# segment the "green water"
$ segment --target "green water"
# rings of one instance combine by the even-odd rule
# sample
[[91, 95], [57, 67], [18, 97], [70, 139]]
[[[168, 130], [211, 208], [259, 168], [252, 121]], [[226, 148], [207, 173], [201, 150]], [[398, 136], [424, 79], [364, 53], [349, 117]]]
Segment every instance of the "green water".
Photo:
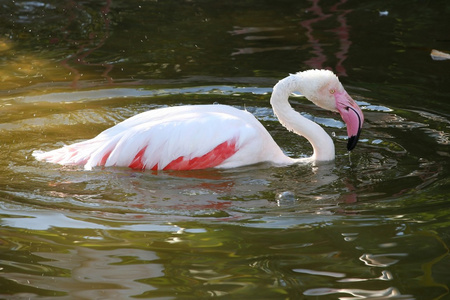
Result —
[[[445, 1], [208, 1], [7, 1], [0, 4], [0, 299], [200, 299], [216, 297], [228, 299], [449, 299], [450, 273], [450, 170], [450, 60], [432, 60], [431, 49], [450, 53], [450, 5]], [[48, 150], [93, 137], [116, 123], [138, 113], [161, 106], [220, 103], [244, 108], [256, 115], [287, 154], [294, 156], [311, 155], [311, 147], [305, 140], [286, 131], [275, 118], [269, 104], [272, 85], [288, 74], [311, 68], [329, 68], [336, 72], [347, 90], [363, 109], [365, 122], [358, 147], [349, 155], [346, 150], [346, 130], [338, 115], [318, 108], [299, 96], [291, 99], [294, 108], [323, 126], [336, 143], [336, 162], [320, 166], [300, 165], [277, 168], [265, 164], [234, 169], [181, 172], [139, 172], [123, 168], [100, 168], [89, 171], [34, 161], [31, 154], [35, 149]]]

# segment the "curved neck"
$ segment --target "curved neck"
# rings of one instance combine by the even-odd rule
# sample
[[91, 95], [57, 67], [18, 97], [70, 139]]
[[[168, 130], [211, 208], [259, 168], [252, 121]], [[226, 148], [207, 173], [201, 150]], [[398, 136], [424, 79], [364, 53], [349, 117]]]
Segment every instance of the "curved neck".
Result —
[[281, 124], [287, 128], [287, 129], [305, 137], [311, 144], [313, 148], [313, 153], [312, 160], [317, 161], [327, 161], [334, 160], [335, 154], [334, 144], [330, 136], [325, 132], [323, 128], [314, 122], [304, 117], [293, 109], [288, 101], [291, 93], [295, 91], [302, 92], [302, 81], [300, 76], [296, 75], [291, 75], [279, 81], [274, 87], [270, 102], [273, 108], [275, 114], [278, 118]]

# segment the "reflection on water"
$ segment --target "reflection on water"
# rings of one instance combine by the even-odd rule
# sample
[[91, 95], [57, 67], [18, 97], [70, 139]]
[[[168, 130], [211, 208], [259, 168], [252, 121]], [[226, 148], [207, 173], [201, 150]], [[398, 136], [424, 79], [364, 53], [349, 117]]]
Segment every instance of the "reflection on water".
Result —
[[[319, 69], [325, 68], [328, 58], [324, 51], [325, 43], [315, 36], [314, 28], [320, 26], [320, 22], [330, 18], [335, 18], [339, 25], [336, 28], [329, 30], [335, 34], [339, 43], [339, 49], [335, 54], [335, 56], [338, 60], [334, 68], [335, 71], [338, 76], [347, 76], [347, 72], [343, 63], [347, 57], [349, 49], [352, 43], [350, 40], [349, 26], [347, 23], [346, 15], [352, 11], [352, 10], [338, 8], [348, 0], [342, 0], [335, 4], [329, 8], [329, 13], [325, 14], [321, 6], [320, 0], [312, 0], [312, 6], [307, 9], [307, 13], [312, 13], [314, 17], [301, 21], [300, 25], [306, 29], [306, 34], [310, 47], [312, 47], [312, 52], [315, 56], [307, 60], [305, 63], [308, 67]], [[317, 35], [322, 34], [321, 30]]]
[[[11, 181], [2, 189], [1, 224], [6, 230], [1, 237], [9, 254], [0, 260], [3, 282], [14, 282], [21, 296], [46, 295], [50, 296], [95, 298], [162, 297], [176, 294], [188, 296], [248, 295], [278, 297], [282, 295], [327, 296], [354, 299], [363, 297], [413, 299], [412, 281], [419, 277], [439, 295], [446, 292], [446, 287], [435, 266], [448, 264], [448, 249], [431, 230], [417, 228], [423, 222], [429, 222], [427, 214], [421, 215], [423, 199], [410, 196], [442, 185], [443, 166], [436, 161], [415, 157], [415, 150], [399, 138], [405, 129], [432, 137], [429, 131], [448, 123], [446, 117], [412, 111], [400, 111], [380, 105], [373, 106], [368, 99], [359, 102], [366, 113], [368, 125], [360, 147], [369, 151], [349, 154], [338, 150], [337, 162], [315, 166], [304, 165], [275, 168], [264, 164], [231, 170], [203, 170], [183, 172], [138, 172], [124, 168], [100, 168], [87, 172], [78, 167], [64, 167], [34, 161], [29, 154], [35, 149], [55, 146], [61, 139], [59, 132], [66, 132], [63, 142], [69, 143], [93, 135], [108, 125], [141, 111], [157, 107], [168, 97], [175, 96], [184, 103], [203, 95], [216, 97], [220, 101], [244, 95], [250, 103], [267, 94], [267, 89], [216, 86], [158, 90], [142, 89], [118, 89], [49, 94], [45, 103], [42, 96], [27, 96], [8, 100], [13, 104], [33, 108], [34, 113], [11, 116], [2, 125], [3, 141], [20, 132], [26, 142], [19, 142], [18, 151], [2, 168], [6, 174], [20, 180]], [[254, 113], [269, 129], [290, 155], [297, 156], [311, 151], [307, 143], [282, 129], [269, 109], [247, 105], [246, 109]], [[308, 104], [301, 98], [295, 98], [294, 104], [333, 133], [338, 149], [345, 146], [345, 128], [330, 115]], [[392, 200], [405, 195], [404, 201], [412, 201], [411, 216], [402, 215], [401, 202]], [[406, 277], [412, 289], [405, 289], [401, 283]], [[153, 104], [141, 104], [142, 99], [154, 99]], [[46, 136], [34, 139], [36, 132], [45, 132]], [[33, 232], [31, 244], [26, 242], [28, 232]], [[66, 103], [55, 101], [59, 97], [67, 99]], [[41, 109], [34, 109], [36, 103], [44, 104]], [[17, 251], [22, 252], [21, 259], [15, 258]], [[100, 102], [110, 108], [99, 107]]]
[[[16, 231], [13, 236], [10, 229], [3, 232], [2, 237], [14, 252], [4, 254], [1, 261], [3, 282], [10, 282], [21, 286], [22, 296], [47, 295], [72, 298], [119, 297], [162, 297], [176, 294], [181, 297], [195, 295], [199, 297], [226, 295], [243, 296], [251, 294], [257, 297], [291, 297], [347, 294], [356, 297], [413, 299], [417, 280], [436, 295], [445, 293], [446, 287], [443, 282], [435, 279], [440, 269], [435, 269], [439, 264], [448, 265], [448, 252], [434, 233], [428, 232], [420, 238], [412, 236], [412, 230], [408, 236], [401, 235], [401, 222], [383, 219], [384, 226], [379, 226], [381, 219], [372, 218], [365, 220], [354, 218], [350, 225], [346, 219], [323, 218], [313, 221], [270, 228], [224, 223], [175, 222], [177, 226], [154, 227], [141, 230], [124, 225], [120, 228], [113, 229], [114, 221], [105, 226], [90, 229], [81, 224], [79, 229], [73, 228], [54, 227], [47, 230], [34, 230], [34, 238], [30, 240], [26, 231]], [[373, 228], [385, 234], [377, 241], [373, 241]], [[350, 241], [344, 238], [351, 231], [360, 237]], [[404, 284], [412, 285], [409, 293], [405, 291]], [[271, 221], [283, 221], [279, 216]], [[270, 219], [266, 219], [265, 225], [270, 224]], [[397, 253], [401, 248], [405, 253]], [[9, 295], [2, 291], [1, 296]]]
[[[99, 250], [82, 247], [75, 247], [67, 253], [41, 252], [33, 252], [34, 259], [39, 263], [39, 269], [34, 266], [24, 266], [14, 265], [16, 272], [8, 272], [7, 279], [21, 285], [29, 287], [30, 291], [17, 296], [33, 298], [42, 293], [53, 296], [64, 296], [68, 298], [87, 299], [124, 299], [157, 289], [148, 284], [140, 283], [141, 279], [163, 277], [163, 265], [151, 262], [159, 259], [157, 255], [149, 251], [127, 248], [111, 250]], [[4, 297], [8, 295], [0, 292], [0, 296]], [[39, 292], [35, 294], [32, 290]]]
[[[78, 70], [77, 66], [100, 67], [104, 69], [101, 76], [105, 78], [109, 84], [113, 82], [112, 78], [109, 74], [113, 67], [113, 64], [106, 62], [95, 63], [88, 60], [90, 55], [103, 46], [109, 37], [110, 33], [110, 25], [111, 21], [109, 16], [111, 7], [111, 0], [106, 0], [105, 6], [101, 7], [98, 12], [98, 16], [89, 12], [89, 8], [85, 7], [82, 3], [78, 3], [70, 1], [64, 9], [67, 16], [67, 24], [61, 30], [62, 34], [61, 38], [57, 37], [53, 37], [49, 42], [53, 44], [62, 43], [69, 45], [68, 47], [76, 49], [76, 52], [61, 61], [61, 66], [68, 70], [69, 74], [73, 76], [72, 87], [77, 87], [78, 82], [82, 79], [83, 72]], [[95, 28], [99, 28], [93, 30], [87, 28]]]
[[306, 291], [303, 295], [312, 296], [318, 296], [338, 294], [349, 294], [355, 297], [341, 297], [338, 299], [359, 299], [363, 298], [376, 299], [385, 299], [389, 298], [402, 299], [415, 299], [410, 295], [402, 295], [398, 290], [394, 288], [390, 288], [382, 290], [371, 290], [349, 289], [333, 289], [322, 288], [318, 289], [314, 289]]
[[[0, 299], [97, 299], [155, 298], [160, 299], [194, 299], [214, 297], [253, 299], [445, 299], [449, 297], [449, 156], [448, 62], [431, 60], [429, 53], [434, 48], [448, 52], [448, 18], [444, 1], [402, 3], [313, 0], [309, 1], [123, 1], [119, 0], [71, 1], [13, 1], [0, 4], [0, 82]], [[77, 167], [64, 167], [35, 161], [30, 153], [37, 149], [47, 150], [93, 137], [105, 129], [140, 112], [164, 106], [221, 103], [248, 110], [260, 120], [287, 154], [298, 157], [312, 154], [310, 144], [285, 130], [278, 122], [268, 104], [273, 84], [286, 74], [313, 67], [333, 69], [365, 113], [365, 123], [358, 148], [350, 154], [345, 149], [347, 131], [337, 115], [315, 107], [299, 95], [290, 97], [294, 108], [326, 129], [336, 143], [337, 157], [333, 163], [275, 168], [265, 164], [229, 170], [202, 170], [186, 172], [139, 172], [123, 168], [97, 168], [90, 172]]]

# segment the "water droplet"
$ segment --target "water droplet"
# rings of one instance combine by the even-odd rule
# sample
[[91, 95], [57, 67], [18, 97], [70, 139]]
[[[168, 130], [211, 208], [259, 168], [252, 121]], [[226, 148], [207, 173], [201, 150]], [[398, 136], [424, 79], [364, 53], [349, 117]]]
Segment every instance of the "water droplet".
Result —
[[277, 204], [278, 206], [291, 205], [295, 203], [297, 199], [296, 198], [294, 193], [289, 191], [285, 191], [277, 194], [276, 197]]

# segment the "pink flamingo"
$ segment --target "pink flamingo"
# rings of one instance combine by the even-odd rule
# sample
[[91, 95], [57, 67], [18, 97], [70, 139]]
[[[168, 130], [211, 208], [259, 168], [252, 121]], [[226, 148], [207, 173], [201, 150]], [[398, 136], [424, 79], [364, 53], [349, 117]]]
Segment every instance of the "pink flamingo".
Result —
[[291, 158], [285, 155], [264, 127], [251, 113], [227, 105], [199, 105], [171, 107], [152, 110], [136, 115], [104, 131], [94, 138], [47, 152], [34, 151], [33, 155], [38, 160], [65, 165], [84, 165], [85, 170], [89, 170], [96, 166], [123, 166], [135, 169], [170, 170], [184, 170], [213, 168], [231, 168], [263, 162], [270, 162], [277, 165], [286, 165], [303, 162], [335, 160], [335, 151], [333, 141], [322, 127], [293, 110], [288, 100], [290, 93], [297, 91], [318, 106], [327, 110], [339, 112], [347, 126], [348, 138], [347, 150], [351, 150], [356, 146], [364, 119], [362, 111], [345, 90], [334, 73], [327, 70], [306, 70], [289, 76], [279, 81], [274, 87], [270, 102], [279, 120], [287, 129], [305, 137], [313, 146], [313, 156], [306, 158]]

